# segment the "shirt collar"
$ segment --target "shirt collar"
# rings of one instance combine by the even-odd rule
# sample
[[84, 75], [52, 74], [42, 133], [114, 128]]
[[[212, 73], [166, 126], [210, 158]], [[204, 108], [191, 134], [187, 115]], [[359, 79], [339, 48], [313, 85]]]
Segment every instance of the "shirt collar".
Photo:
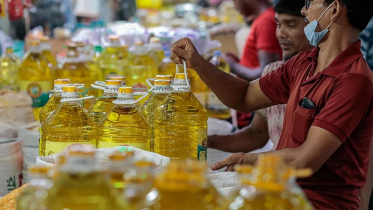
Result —
[[[353, 63], [355, 60], [363, 56], [361, 52], [361, 42], [360, 40], [355, 42], [350, 45], [336, 57], [333, 61], [322, 73], [324, 75], [335, 77], [337, 77], [340, 73], [346, 69], [346, 67]], [[311, 51], [307, 57], [310, 61], [317, 59], [319, 52], [319, 48], [317, 47]]]

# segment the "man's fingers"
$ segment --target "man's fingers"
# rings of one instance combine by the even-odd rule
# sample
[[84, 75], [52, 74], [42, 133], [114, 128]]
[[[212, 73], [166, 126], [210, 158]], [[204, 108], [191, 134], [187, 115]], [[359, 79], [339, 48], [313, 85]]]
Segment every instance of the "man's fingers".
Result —
[[211, 167], [212, 170], [218, 170], [232, 164], [234, 164], [232, 160], [231, 156], [229, 156], [225, 158], [224, 159], [213, 164]]
[[229, 165], [225, 171], [227, 172], [231, 172], [234, 171], [234, 166], [236, 165]]
[[178, 64], [182, 64], [182, 59], [176, 55], [175, 54], [171, 54], [170, 58], [174, 63]]

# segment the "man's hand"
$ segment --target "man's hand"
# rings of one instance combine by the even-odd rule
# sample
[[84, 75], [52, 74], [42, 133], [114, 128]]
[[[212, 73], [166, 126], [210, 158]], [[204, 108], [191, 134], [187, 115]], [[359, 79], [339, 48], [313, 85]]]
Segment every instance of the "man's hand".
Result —
[[214, 170], [218, 170], [222, 168], [227, 167], [225, 171], [234, 171], [234, 166], [238, 164], [238, 165], [243, 164], [248, 164], [252, 165], [256, 162], [257, 158], [257, 154], [249, 153], [251, 154], [239, 153], [235, 153], [216, 163], [211, 166], [211, 169]]
[[173, 62], [177, 64], [182, 64], [182, 60], [185, 60], [187, 67], [195, 70], [199, 68], [202, 64], [207, 62], [198, 52], [197, 50], [189, 38], [183, 38], [176, 42], [172, 45], [171, 50], [172, 53], [170, 57]]

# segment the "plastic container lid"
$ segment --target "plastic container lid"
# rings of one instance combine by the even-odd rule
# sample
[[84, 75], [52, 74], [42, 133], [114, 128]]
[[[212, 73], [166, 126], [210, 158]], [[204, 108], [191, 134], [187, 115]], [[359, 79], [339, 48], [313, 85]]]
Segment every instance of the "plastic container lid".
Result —
[[131, 87], [120, 87], [118, 92], [122, 94], [129, 94], [133, 92], [133, 88]]
[[63, 92], [67, 93], [68, 92], [76, 92], [77, 88], [76, 86], [67, 86], [63, 87]]

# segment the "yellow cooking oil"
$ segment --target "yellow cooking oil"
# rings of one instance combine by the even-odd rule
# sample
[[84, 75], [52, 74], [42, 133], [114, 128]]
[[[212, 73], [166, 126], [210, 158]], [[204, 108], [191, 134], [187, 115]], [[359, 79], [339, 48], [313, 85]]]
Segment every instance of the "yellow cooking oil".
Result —
[[93, 120], [89, 116], [82, 106], [82, 98], [78, 98], [77, 86], [64, 86], [63, 89], [62, 97], [59, 107], [45, 120], [44, 120], [41, 126], [42, 134], [40, 146], [40, 156], [46, 156], [62, 152], [65, 149], [74, 144], [97, 146], [97, 137], [96, 126]]
[[17, 91], [19, 90], [18, 77], [19, 58], [14, 55], [14, 51], [12, 47], [7, 47], [5, 52], [0, 58], [0, 89], [4, 89]]
[[155, 110], [154, 123], [154, 152], [171, 158], [172, 159], [196, 159], [205, 160], [206, 156], [206, 152], [201, 145], [202, 145], [203, 140], [207, 138], [207, 112], [191, 91], [189, 87], [184, 73], [180, 73], [175, 75], [175, 80], [173, 84], [173, 91], [167, 96], [159, 107]]
[[76, 149], [74, 150], [69, 150], [67, 155], [65, 164], [58, 169], [58, 176], [54, 181], [54, 185], [48, 192], [47, 207], [51, 210], [60, 210], [64, 209], [75, 210], [81, 210], [85, 209], [94, 210], [130, 210], [127, 204], [109, 183], [105, 174], [100, 169], [95, 158], [95, 154], [94, 150], [86, 149]]
[[[20, 66], [18, 72], [18, 76], [19, 80], [20, 90], [26, 92], [32, 99], [32, 106], [34, 114], [36, 120], [39, 120], [39, 112], [42, 107], [46, 104], [49, 98], [49, 93], [53, 86], [53, 81], [55, 77], [54, 70], [50, 68], [47, 61], [42, 53], [41, 47], [39, 42], [34, 40], [30, 42], [30, 47], [28, 51], [24, 57], [23, 61]], [[64, 77], [58, 77], [61, 78], [66, 78]]]
[[[97, 74], [93, 73], [92, 72], [87, 65], [84, 60], [82, 60], [78, 51], [78, 46], [74, 43], [69, 43], [67, 47], [67, 53], [65, 58], [61, 67], [56, 70], [56, 78], [69, 78], [71, 81], [71, 83], [78, 83], [83, 84], [87, 87], [91, 87], [89, 86], [97, 81]], [[89, 90], [87, 94], [92, 96], [98, 97], [98, 90]], [[84, 108], [89, 109], [91, 105], [93, 100], [85, 100], [84, 103]]]
[[148, 207], [145, 201], [148, 194], [150, 193], [154, 186], [154, 179], [153, 170], [155, 169], [155, 165], [153, 162], [145, 160], [138, 160], [133, 163], [133, 167], [131, 167], [124, 173], [123, 177], [125, 184], [123, 195], [125, 200], [127, 200], [131, 209], [145, 209]]
[[191, 173], [188, 170], [183, 164], [178, 161], [171, 161], [164, 171], [156, 177], [155, 184], [155, 189], [150, 193], [145, 202], [150, 204], [148, 208], [152, 210], [168, 210], [170, 209], [187, 210], [191, 209], [196, 210], [211, 210], [215, 209], [211, 203], [206, 199], [206, 195], [204, 189], [206, 185], [207, 181], [206, 177], [199, 174]]
[[[266, 210], [273, 209], [279, 209], [300, 210], [307, 209], [305, 204], [300, 201], [299, 197], [296, 197], [289, 188], [288, 182], [289, 178], [289, 173], [286, 166], [281, 157], [275, 154], [261, 154], [259, 157], [255, 168], [251, 169], [251, 174], [249, 175], [240, 177], [242, 186], [243, 186], [235, 200], [230, 204], [229, 209], [239, 210], [260, 209]], [[311, 172], [308, 170], [304, 170], [299, 173], [303, 177], [310, 176]], [[244, 170], [241, 170], [239, 166], [236, 170], [240, 173], [246, 171], [247, 166], [243, 166]], [[296, 176], [296, 173], [292, 174]], [[300, 194], [305, 195], [301, 192]], [[250, 193], [246, 192], [250, 191]]]
[[125, 151], [121, 152], [119, 151], [115, 151], [114, 153], [110, 155], [107, 164], [107, 172], [109, 180], [111, 184], [118, 192], [118, 193], [122, 195], [124, 190], [125, 186], [124, 174], [132, 168], [134, 167], [133, 164], [134, 151]]
[[104, 92], [102, 96], [94, 100], [93, 104], [92, 105], [88, 111], [89, 116], [91, 117], [96, 124], [100, 124], [107, 116], [114, 106], [113, 101], [117, 98], [118, 92], [119, 87], [123, 84], [121, 80], [107, 80], [106, 79]]
[[128, 56], [128, 51], [126, 46], [121, 44], [119, 36], [113, 35], [112, 35], [108, 37], [109, 42], [109, 46], [106, 47], [101, 54], [97, 62], [102, 72], [105, 79], [109, 79], [109, 77], [114, 76], [124, 76], [123, 69], [123, 65], [124, 61]]
[[151, 56], [157, 64], [158, 65], [158, 69], [162, 64], [162, 61], [165, 57], [162, 44], [161, 45], [160, 39], [156, 37], [151, 37], [148, 46], [150, 50], [150, 54]]
[[149, 151], [150, 147], [149, 126], [146, 120], [140, 112], [138, 103], [133, 97], [132, 87], [120, 87], [118, 93], [118, 98], [112, 102], [116, 105], [114, 107], [102, 124], [99, 125], [98, 131], [99, 133], [98, 148], [106, 148], [124, 145], [132, 146], [140, 149]]
[[90, 74], [91, 76], [96, 78], [96, 81], [100, 81], [104, 80], [101, 70], [98, 65], [94, 60], [94, 55], [93, 50], [91, 45], [84, 44], [83, 42], [75, 42], [79, 54], [80, 60], [81, 60], [86, 63], [91, 72]]
[[[209, 117], [221, 119], [226, 120], [224, 119], [229, 119], [231, 116], [230, 109], [222, 103], [216, 95], [217, 94], [213, 93], [211, 89], [207, 87], [207, 98], [206, 105], [205, 107], [208, 113]], [[221, 51], [215, 51], [213, 56], [209, 61], [221, 70], [229, 74], [230, 72], [230, 68], [228, 63], [223, 59], [221, 55]]]
[[154, 115], [156, 108], [160, 106], [163, 101], [171, 92], [172, 91], [171, 86], [171, 82], [170, 78], [166, 74], [165, 76], [167, 77], [162, 77], [162, 75], [157, 75], [158, 78], [164, 78], [167, 80], [159, 80], [156, 78], [155, 82], [154, 80], [154, 85], [153, 90], [150, 96], [146, 102], [144, 104], [142, 109], [142, 113], [146, 120], [147, 120], [150, 127], [150, 143], [151, 141], [150, 151], [154, 151]]
[[53, 182], [49, 175], [50, 167], [46, 166], [34, 166], [28, 169], [28, 173], [31, 178], [27, 187], [17, 196], [16, 201], [16, 206], [15, 210], [20, 210], [41, 209], [47, 209], [46, 200], [48, 197], [48, 190], [53, 186]]
[[129, 55], [124, 65], [124, 75], [126, 79], [126, 85], [133, 88], [135, 92], [145, 92], [147, 89], [147, 85], [146, 80], [149, 78], [153, 78], [157, 75], [158, 71], [157, 63], [153, 59], [149, 54], [149, 50], [144, 45], [142, 41], [138, 41], [129, 49]]
[[42, 49], [42, 53], [48, 62], [51, 68], [56, 68], [58, 64], [58, 63], [54, 55], [52, 54], [51, 49], [50, 41], [48, 36], [44, 36], [40, 38], [40, 45]]

